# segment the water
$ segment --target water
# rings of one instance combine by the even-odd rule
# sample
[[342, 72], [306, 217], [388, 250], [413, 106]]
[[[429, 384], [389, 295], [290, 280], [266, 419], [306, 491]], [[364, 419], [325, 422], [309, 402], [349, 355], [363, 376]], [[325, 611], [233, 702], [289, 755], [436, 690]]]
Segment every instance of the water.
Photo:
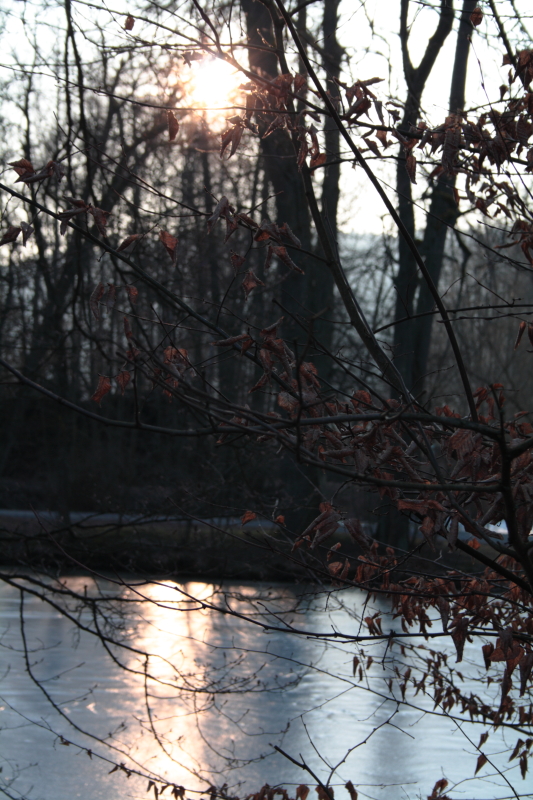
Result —
[[[314, 787], [317, 781], [272, 748], [277, 745], [298, 761], [303, 760], [323, 782], [341, 761], [331, 780], [338, 800], [349, 797], [343, 785], [351, 779], [361, 796], [381, 800], [427, 797], [438, 779], [444, 776], [451, 782], [446, 794], [455, 799], [514, 797], [504, 778], [488, 764], [473, 778], [478, 752], [473, 743], [488, 726], [466, 724], [462, 730], [450, 719], [433, 713], [431, 697], [407, 691], [408, 708], [388, 700], [385, 643], [358, 654], [365, 666], [369, 654], [375, 659], [360, 681], [352, 676], [355, 647], [262, 628], [253, 622], [267, 622], [282, 628], [281, 619], [302, 631], [358, 633], [365, 595], [355, 590], [314, 597], [304, 588], [242, 584], [219, 588], [203, 582], [149, 584], [127, 592], [110, 582], [98, 581], [101, 603], [120, 592], [127, 602], [120, 615], [110, 603], [107, 622], [101, 619], [101, 635], [120, 639], [130, 650], [112, 646], [107, 653], [100, 639], [78, 628], [62, 611], [26, 594], [23, 606], [18, 588], [1, 584], [0, 645], [0, 778], [10, 797], [31, 800], [108, 800], [119, 797], [147, 798], [147, 778], [156, 776], [191, 792], [227, 782], [229, 793], [244, 797], [266, 783], [286, 785], [289, 791], [302, 782]], [[533, 779], [522, 780], [516, 762], [508, 763], [508, 746], [514, 746], [517, 734], [509, 729], [492, 733], [484, 750], [522, 796], [533, 795]], [[481, 693], [475, 681], [480, 661], [479, 644], [466, 647], [464, 688]], [[64, 579], [65, 588], [80, 593], [96, 591], [92, 581], [84, 576]], [[59, 602], [85, 627], [93, 624], [89, 610], [79, 611], [69, 598]], [[202, 607], [190, 597], [247, 615], [247, 620]], [[117, 762], [134, 771], [128, 779], [123, 769], [111, 771]], [[265, 606], [275, 610], [279, 617], [265, 616]], [[29, 675], [24, 655], [23, 634], [28, 652]]]

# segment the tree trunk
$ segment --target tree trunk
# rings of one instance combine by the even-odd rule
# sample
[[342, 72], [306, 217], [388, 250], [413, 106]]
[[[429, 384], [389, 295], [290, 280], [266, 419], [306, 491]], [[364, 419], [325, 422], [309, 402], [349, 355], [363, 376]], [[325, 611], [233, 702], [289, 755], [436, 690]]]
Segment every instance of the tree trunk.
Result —
[[[443, 174], [435, 182], [422, 245], [422, 253], [425, 258], [427, 267], [435, 285], [438, 286], [444, 259], [446, 238], [448, 227], [453, 228], [458, 218], [459, 212], [454, 195], [456, 175]], [[458, 114], [463, 111], [465, 102], [465, 90], [469, 50], [473, 28], [469, 18], [476, 5], [475, 0], [464, 0], [458, 33], [450, 93], [449, 108], [450, 114]], [[426, 374], [431, 338], [433, 316], [429, 315], [414, 321], [413, 327], [414, 333], [413, 386], [417, 394], [422, 390]], [[426, 283], [421, 285], [416, 311], [419, 314], [433, 310], [434, 302]]]
[[[422, 59], [416, 68], [412, 65], [409, 52], [409, 31], [408, 24], [409, 0], [401, 0], [400, 37], [402, 50], [404, 74], [407, 86], [407, 95], [401, 129], [407, 131], [410, 125], [416, 126], [420, 111], [421, 98], [429, 76], [441, 49], [453, 26], [453, 3], [441, 0], [439, 21], [435, 32], [429, 41]], [[411, 252], [403, 237], [399, 237], [398, 269], [395, 281], [396, 296], [395, 319], [399, 319], [413, 315], [417, 290], [419, 283], [418, 268]], [[414, 331], [410, 323], [404, 323], [394, 328], [394, 345], [395, 363], [409, 388], [412, 386], [412, 378], [414, 343]], [[411, 183], [405, 167], [405, 156], [401, 147], [397, 168], [398, 212], [403, 223], [413, 238], [415, 238], [415, 225]]]
[[[340, 137], [338, 126], [328, 117], [325, 124], [325, 150], [328, 161], [333, 161], [325, 170], [323, 181], [321, 202], [323, 215], [333, 241], [338, 245], [338, 230], [337, 219], [340, 190], [340, 166], [338, 162], [340, 146]], [[334, 281], [331, 272], [316, 265], [310, 278], [308, 290], [309, 294], [308, 305], [317, 312], [325, 309], [324, 314], [326, 319], [315, 322], [315, 331], [318, 339], [331, 351], [333, 337], [333, 325], [327, 322], [327, 318], [334, 316]], [[334, 98], [340, 94], [336, 81], [340, 76], [343, 49], [336, 38], [340, 0], [324, 0], [323, 29], [323, 65], [327, 75], [327, 88]], [[329, 365], [331, 373], [331, 359], [324, 359]], [[323, 377], [330, 378], [328, 373]]]
[[[415, 68], [411, 61], [409, 50], [409, 29], [408, 24], [409, 0], [401, 0], [400, 13], [400, 30], [404, 75], [407, 86], [407, 95], [401, 129], [408, 132], [410, 126], [416, 126], [420, 112], [422, 94], [439, 53], [453, 25], [453, 3], [441, 0], [439, 21], [433, 35], [429, 40], [419, 65]], [[404, 238], [400, 236], [398, 240], [398, 269], [395, 279], [396, 298], [395, 319], [413, 315], [419, 281], [418, 267]], [[414, 342], [414, 331], [411, 323], [403, 323], [394, 328], [394, 361], [409, 389], [412, 385]], [[409, 545], [409, 519], [391, 505], [378, 523], [378, 540], [407, 549]], [[397, 172], [398, 211], [400, 218], [414, 240], [415, 238], [415, 222], [411, 183], [406, 170], [403, 148], [400, 149]]]
[[[295, 148], [287, 130], [278, 130], [260, 140], [261, 154], [265, 172], [275, 195], [277, 224], [287, 223], [302, 243], [302, 249], [313, 251], [311, 222], [301, 176], [297, 168]], [[321, 309], [314, 307], [317, 293], [312, 291], [316, 281], [327, 280], [327, 269], [314, 258], [295, 252], [294, 261], [306, 272], [303, 276], [293, 271], [288, 274], [281, 285], [280, 302], [290, 313], [306, 318]], [[242, 0], [242, 7], [246, 15], [250, 65], [252, 69], [274, 79], [279, 73], [276, 53], [264, 49], [264, 42], [274, 43], [271, 17], [267, 8], [257, 0]], [[302, 346], [306, 339], [305, 331], [286, 314], [282, 334], [291, 343], [295, 338]], [[260, 124], [260, 133], [267, 127], [267, 123]], [[318, 264], [321, 277], [316, 276]]]
[[[275, 195], [277, 224], [287, 223], [301, 242], [303, 250], [313, 252], [311, 221], [301, 176], [298, 170], [294, 145], [288, 131], [278, 129], [267, 137], [260, 140], [261, 156], [266, 177]], [[282, 334], [291, 348], [296, 343], [298, 354], [302, 354], [307, 341], [306, 330], [291, 318], [291, 314], [301, 318], [303, 322], [311, 316], [324, 308], [323, 298], [326, 284], [330, 281], [329, 272], [323, 264], [312, 257], [296, 251], [293, 255], [295, 262], [305, 271], [304, 275], [291, 271], [285, 278], [280, 288], [279, 301], [286, 310]], [[317, 470], [294, 464], [292, 459], [285, 457], [281, 460], [280, 478], [288, 508], [285, 514], [287, 527], [300, 531], [315, 516], [319, 495], [314, 487], [318, 482]], [[267, 8], [257, 0], [240, 0], [246, 19], [250, 68], [272, 79], [279, 75], [278, 58], [274, 51], [265, 50], [265, 41], [274, 45], [272, 18]], [[263, 122], [260, 126], [260, 134], [268, 126]], [[314, 324], [314, 334], [323, 333]], [[274, 321], [266, 318], [264, 324]]]

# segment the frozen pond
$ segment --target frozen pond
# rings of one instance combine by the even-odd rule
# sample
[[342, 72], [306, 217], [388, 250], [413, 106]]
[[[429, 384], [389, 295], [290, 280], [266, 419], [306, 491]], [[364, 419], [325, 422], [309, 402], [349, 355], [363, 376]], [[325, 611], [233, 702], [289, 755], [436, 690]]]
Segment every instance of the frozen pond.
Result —
[[[285, 786], [294, 797], [294, 785], [317, 782], [272, 748], [275, 744], [299, 761], [302, 757], [323, 782], [340, 762], [331, 780], [337, 800], [349, 797], [343, 785], [351, 779], [362, 797], [386, 799], [427, 797], [440, 777], [449, 779], [447, 794], [454, 799], [514, 797], [500, 769], [522, 797], [533, 794], [533, 776], [521, 779], [517, 761], [509, 763], [505, 748], [516, 743], [517, 733], [505, 727], [492, 734], [484, 748], [497, 770], [487, 764], [474, 779], [479, 737], [489, 726], [467, 724], [462, 730], [451, 718], [434, 712], [432, 695], [407, 689], [408, 707], [390, 701], [387, 684], [391, 674], [385, 643], [358, 654], [364, 672], [353, 675], [355, 647], [261, 628], [262, 612], [266, 604], [301, 631], [358, 633], [365, 595], [353, 589], [337, 595], [306, 596], [307, 588], [246, 584], [218, 587], [202, 582], [147, 584], [127, 592], [111, 583], [99, 581], [101, 597], [120, 594], [128, 600], [121, 615], [110, 608], [108, 623], [101, 626], [102, 641], [38, 598], [26, 595], [22, 607], [19, 589], [1, 583], [0, 650], [0, 780], [11, 798], [30, 800], [110, 800], [118, 797], [147, 798], [147, 779], [134, 774], [155, 775], [191, 791], [227, 784], [229, 794], [244, 797], [266, 783]], [[465, 648], [464, 692], [481, 690], [474, 677], [483, 672], [478, 645]], [[65, 586], [82, 594], [95, 588], [87, 577], [64, 578]], [[201, 607], [191, 597], [248, 615], [249, 620]], [[119, 636], [129, 649], [104, 648], [107, 639]], [[77, 617], [83, 626], [94, 624], [87, 608]], [[122, 769], [110, 772], [117, 762], [134, 771], [128, 779]], [[283, 624], [270, 615], [267, 620], [281, 628]], [[23, 635], [26, 641], [28, 665], [24, 656]]]

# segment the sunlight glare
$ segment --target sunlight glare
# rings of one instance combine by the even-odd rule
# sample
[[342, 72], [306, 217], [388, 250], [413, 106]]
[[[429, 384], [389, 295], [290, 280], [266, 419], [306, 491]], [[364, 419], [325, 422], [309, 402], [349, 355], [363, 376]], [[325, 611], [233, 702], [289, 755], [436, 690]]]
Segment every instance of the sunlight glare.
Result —
[[186, 93], [191, 105], [207, 109], [220, 109], [227, 108], [239, 101], [239, 87], [243, 80], [243, 76], [233, 67], [220, 59], [206, 58], [192, 63], [190, 69], [190, 77], [186, 85]]

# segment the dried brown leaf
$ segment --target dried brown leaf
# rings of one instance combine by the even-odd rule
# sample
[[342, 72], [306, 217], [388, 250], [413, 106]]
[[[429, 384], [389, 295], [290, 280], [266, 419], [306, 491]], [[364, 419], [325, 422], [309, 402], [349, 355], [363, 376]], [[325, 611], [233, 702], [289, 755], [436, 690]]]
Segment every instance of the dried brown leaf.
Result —
[[474, 774], [476, 775], [482, 767], [486, 764], [488, 760], [486, 756], [482, 753], [478, 756], [475, 772]]
[[24, 178], [29, 176], [35, 173], [35, 169], [29, 160], [23, 158], [19, 160], [14, 162], [9, 162], [9, 166], [13, 167], [19, 178]]
[[214, 225], [221, 216], [227, 216], [230, 210], [230, 207], [228, 199], [226, 196], [222, 196], [214, 210], [212, 215], [207, 221], [208, 232], [212, 232], [211, 231]]
[[322, 166], [326, 163], [327, 159], [326, 153], [319, 153], [311, 158], [309, 166], [312, 171]]
[[108, 310], [112, 309], [114, 307], [116, 300], [116, 288], [114, 284], [108, 282], [108, 287], [106, 303]]
[[300, 145], [297, 158], [297, 162], [298, 170], [300, 171], [305, 163], [309, 150], [308, 143], [304, 133], [299, 136]]
[[110, 391], [111, 387], [111, 381], [109, 377], [105, 376], [99, 376], [98, 386], [95, 392], [92, 396], [91, 399], [95, 402], [100, 404], [104, 396]]
[[416, 184], [416, 169], [417, 163], [416, 158], [411, 151], [406, 158], [406, 169], [411, 183]]
[[256, 276], [252, 270], [249, 270], [246, 274], [243, 280], [241, 285], [245, 294], [245, 300], [247, 300], [252, 290], [259, 286], [259, 285], [264, 286], [265, 284]]
[[287, 249], [283, 246], [272, 246], [272, 251], [273, 255], [277, 256], [279, 260], [287, 266], [296, 271], [304, 275], [304, 271], [294, 263], [288, 254]]
[[220, 347], [225, 346], [230, 346], [237, 342], [243, 342], [252, 338], [249, 333], [244, 333], [222, 340], [214, 341], [210, 344]]
[[230, 128], [223, 132], [220, 136], [221, 140], [220, 153], [220, 157], [223, 158], [225, 151], [232, 141], [233, 139], [234, 128]]
[[34, 232], [34, 228], [29, 224], [25, 222], [21, 222], [21, 226], [23, 234], [23, 239], [22, 241], [24, 247], [26, 244], [29, 239]]
[[527, 775], [528, 765], [528, 758], [526, 754], [523, 754], [520, 758], [520, 763], [519, 761], [521, 774], [522, 779], [525, 779], [526, 773]]
[[428, 800], [437, 800], [442, 794], [445, 790], [448, 785], [448, 779], [442, 778], [436, 782], [434, 786], [431, 794], [428, 798]]
[[166, 231], [164, 230], [160, 230], [159, 235], [160, 242], [161, 242], [169, 255], [173, 263], [177, 262], [176, 261], [177, 255], [177, 251], [178, 239]]
[[257, 382], [249, 391], [248, 393], [252, 393], [262, 388], [266, 385], [269, 379], [269, 375], [266, 373], [264, 373]]
[[170, 142], [174, 141], [179, 131], [179, 123], [173, 111], [169, 110], [167, 113], [168, 130], [169, 138]]
[[99, 303], [105, 293], [105, 289], [104, 284], [100, 282], [93, 291], [90, 297], [89, 305], [95, 319], [99, 320]]
[[470, 16], [470, 21], [475, 28], [480, 25], [483, 19], [483, 13], [480, 7], [478, 5], [473, 11]]
[[281, 114], [276, 116], [273, 121], [272, 121], [263, 135], [262, 139], [266, 138], [275, 131], [275, 130], [284, 126], [286, 122], [286, 116]]
[[239, 124], [234, 127], [233, 132], [231, 143], [231, 148], [229, 158], [235, 154], [240, 143], [242, 137], [243, 129], [242, 125]]
[[388, 140], [387, 135], [387, 131], [383, 130], [376, 130], [375, 133], [376, 138], [377, 138], [383, 147], [386, 148], [390, 146], [391, 142]]
[[371, 151], [373, 153], [378, 157], [381, 157], [381, 153], [377, 144], [375, 141], [367, 137], [363, 137], [363, 139], [368, 147]]
[[301, 242], [299, 238], [295, 236], [295, 235], [287, 223], [286, 222], [279, 226], [279, 231], [287, 238], [288, 238], [291, 243], [298, 248], [301, 248]]
[[519, 754], [525, 743], [524, 742], [520, 737], [517, 741], [509, 759], [508, 758], [509, 762], [515, 759]]
[[10, 225], [0, 241], [0, 245], [8, 244], [14, 242], [22, 231], [22, 227], [14, 226]]
[[480, 749], [486, 742], [488, 740], [489, 734], [488, 732], [481, 733], [480, 740], [478, 745], [478, 749]]
[[269, 270], [272, 264], [272, 259], [274, 254], [272, 245], [268, 245], [267, 250], [266, 258], [265, 259], [264, 268], [265, 270]]
[[132, 234], [122, 241], [118, 247], [116, 252], [121, 252], [131, 245], [132, 243], [137, 241], [143, 237], [143, 234]]
[[364, 551], [368, 551], [372, 548], [373, 541], [363, 530], [360, 520], [355, 518], [345, 519], [344, 524], [353, 541], [361, 547]]
[[446, 632], [448, 627], [448, 623], [450, 614], [450, 605], [447, 599], [439, 595], [437, 599], [437, 606], [439, 610], [441, 616], [443, 631]]
[[136, 287], [132, 285], [127, 285], [125, 286], [130, 302], [134, 305], [137, 301], [138, 295], [138, 291]]
[[105, 228], [106, 228], [108, 222], [108, 218], [111, 213], [97, 207], [89, 206], [87, 211], [92, 215], [99, 232], [102, 236], [106, 238], [107, 236]]
[[278, 394], [277, 401], [278, 406], [283, 409], [290, 413], [297, 409], [299, 405], [299, 401], [294, 397], [287, 392], [283, 391]]
[[336, 577], [340, 574], [343, 569], [344, 563], [339, 561], [334, 561], [336, 562], [331, 562], [328, 566], [328, 571], [332, 577]]
[[526, 690], [528, 681], [529, 681], [533, 667], [533, 653], [529, 651], [523, 658], [520, 662], [519, 666], [520, 670], [520, 696], [523, 696]]
[[521, 321], [519, 327], [517, 335], [514, 346], [514, 350], [516, 350], [519, 346], [522, 338], [527, 326], [525, 321]]
[[492, 661], [491, 657], [494, 652], [494, 646], [492, 643], [488, 643], [482, 646], [482, 652], [485, 665], [487, 670], [490, 668]]
[[454, 620], [451, 634], [453, 642], [456, 648], [457, 655], [456, 662], [462, 662], [464, 647], [468, 630], [468, 621], [463, 617]]
[[83, 206], [79, 206], [73, 209], [71, 209], [59, 213], [58, 216], [61, 222], [60, 229], [60, 234], [64, 235], [68, 227], [68, 224], [71, 219], [76, 216], [87, 212], [88, 208], [84, 203]]
[[445, 172], [450, 173], [453, 171], [456, 156], [461, 143], [461, 129], [460, 120], [455, 115], [451, 115], [446, 119], [447, 125], [444, 140], [442, 155], [442, 166]]
[[232, 249], [230, 252], [230, 258], [231, 262], [235, 275], [236, 275], [245, 262], [246, 258], [233, 251]]
[[[345, 785], [345, 787], [348, 791], [350, 796], [350, 800], [358, 800], [358, 793], [350, 780]], [[354, 669], [354, 673], [355, 675], [355, 671]]]
[[[294, 75], [294, 92], [297, 93], [301, 90], [306, 83], [307, 79], [306, 75], [299, 74]], [[303, 797], [302, 800], [306, 800]]]
[[122, 395], [124, 395], [125, 390], [127, 386], [131, 379], [131, 375], [129, 371], [123, 370], [117, 375], [115, 379], [121, 390]]

